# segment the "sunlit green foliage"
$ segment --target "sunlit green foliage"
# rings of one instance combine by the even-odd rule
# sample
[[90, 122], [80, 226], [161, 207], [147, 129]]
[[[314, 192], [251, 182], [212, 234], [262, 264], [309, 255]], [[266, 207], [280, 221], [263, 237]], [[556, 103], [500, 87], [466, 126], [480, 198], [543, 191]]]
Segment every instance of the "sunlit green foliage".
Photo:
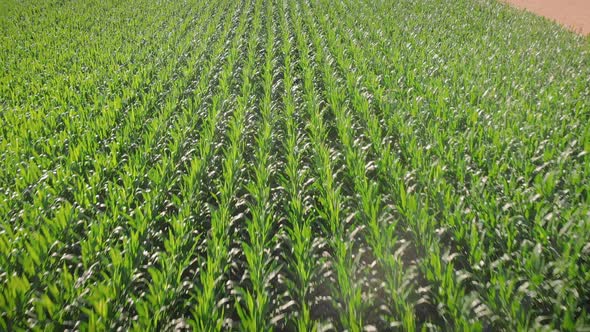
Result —
[[4, 0], [0, 8], [0, 331], [39, 330], [117, 330], [152, 331], [182, 329], [260, 331], [491, 330], [586, 330], [590, 328], [590, 52], [588, 41], [546, 20], [513, 9], [494, 0], [370, 0], [66, 1]]

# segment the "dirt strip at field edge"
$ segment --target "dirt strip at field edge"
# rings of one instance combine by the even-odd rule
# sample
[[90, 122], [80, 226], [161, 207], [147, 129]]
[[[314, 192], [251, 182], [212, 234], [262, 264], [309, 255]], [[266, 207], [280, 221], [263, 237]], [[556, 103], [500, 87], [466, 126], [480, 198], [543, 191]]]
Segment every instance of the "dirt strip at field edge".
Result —
[[572, 30], [583, 35], [590, 35], [590, 1], [586, 0], [504, 0], [504, 2], [508, 3], [517, 8], [524, 9], [558, 22]]

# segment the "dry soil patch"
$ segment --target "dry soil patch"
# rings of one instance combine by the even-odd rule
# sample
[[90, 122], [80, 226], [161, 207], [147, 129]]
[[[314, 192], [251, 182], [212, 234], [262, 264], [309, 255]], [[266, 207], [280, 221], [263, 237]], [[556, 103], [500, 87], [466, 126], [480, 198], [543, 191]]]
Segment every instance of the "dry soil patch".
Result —
[[527, 10], [554, 20], [579, 33], [586, 35], [590, 34], [590, 0], [505, 0], [516, 7]]

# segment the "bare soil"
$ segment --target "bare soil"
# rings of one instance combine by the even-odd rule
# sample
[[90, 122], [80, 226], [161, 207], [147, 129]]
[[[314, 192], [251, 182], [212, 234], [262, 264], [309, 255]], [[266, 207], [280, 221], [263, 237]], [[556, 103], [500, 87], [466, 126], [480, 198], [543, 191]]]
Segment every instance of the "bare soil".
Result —
[[556, 21], [578, 33], [585, 35], [590, 34], [590, 0], [504, 0], [507, 2], [518, 8], [525, 9], [548, 18]]

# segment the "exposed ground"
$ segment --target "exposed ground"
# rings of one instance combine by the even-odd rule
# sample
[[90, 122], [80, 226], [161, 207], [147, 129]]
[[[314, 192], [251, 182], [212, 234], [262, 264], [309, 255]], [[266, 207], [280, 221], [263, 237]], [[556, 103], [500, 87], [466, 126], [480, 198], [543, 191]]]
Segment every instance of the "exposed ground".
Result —
[[590, 32], [590, 0], [506, 0], [510, 3], [519, 8], [525, 9], [548, 18], [554, 20], [575, 31], [584, 35], [588, 35]]

